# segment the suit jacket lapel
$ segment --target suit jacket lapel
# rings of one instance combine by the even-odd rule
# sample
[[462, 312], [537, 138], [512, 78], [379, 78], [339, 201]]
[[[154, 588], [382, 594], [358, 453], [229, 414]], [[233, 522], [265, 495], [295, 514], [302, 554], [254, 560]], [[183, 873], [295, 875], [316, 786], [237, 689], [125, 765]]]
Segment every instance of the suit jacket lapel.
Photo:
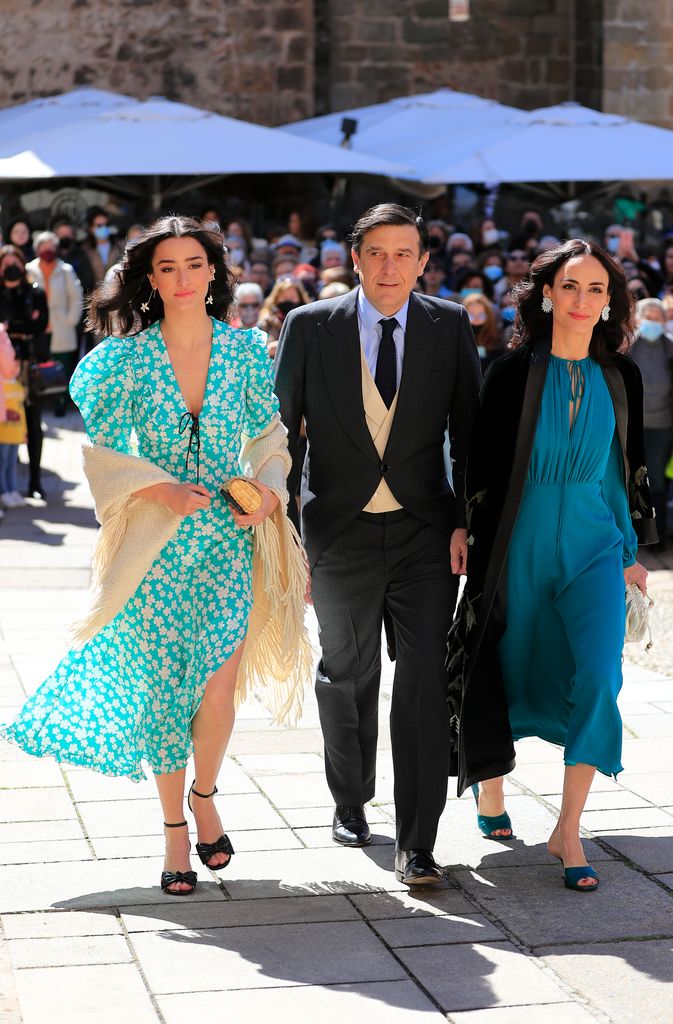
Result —
[[428, 371], [438, 337], [439, 319], [434, 317], [412, 291], [410, 295], [405, 338], [403, 368], [398, 396], [397, 407], [386, 451], [391, 451], [405, 435], [418, 414], [419, 404], [422, 400], [425, 375]]
[[357, 288], [334, 306], [326, 320], [317, 325], [322, 363], [327, 387], [342, 425], [355, 444], [370, 458], [378, 464], [380, 460], [366, 422], [362, 394], [361, 350], [357, 312]]

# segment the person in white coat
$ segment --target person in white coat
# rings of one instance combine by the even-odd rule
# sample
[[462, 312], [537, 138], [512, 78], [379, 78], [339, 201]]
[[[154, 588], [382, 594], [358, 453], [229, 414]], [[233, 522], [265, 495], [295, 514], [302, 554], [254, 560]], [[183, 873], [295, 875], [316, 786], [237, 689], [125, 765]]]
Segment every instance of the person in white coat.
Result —
[[[59, 258], [59, 239], [53, 232], [41, 232], [34, 241], [35, 258], [26, 265], [27, 274], [46, 292], [49, 311], [49, 323], [47, 328], [50, 355], [64, 364], [69, 379], [74, 371], [77, 362], [79, 342], [78, 327], [82, 311], [82, 288], [73, 267]], [[55, 409], [56, 415], [64, 415], [67, 398], [65, 394], [57, 399]]]

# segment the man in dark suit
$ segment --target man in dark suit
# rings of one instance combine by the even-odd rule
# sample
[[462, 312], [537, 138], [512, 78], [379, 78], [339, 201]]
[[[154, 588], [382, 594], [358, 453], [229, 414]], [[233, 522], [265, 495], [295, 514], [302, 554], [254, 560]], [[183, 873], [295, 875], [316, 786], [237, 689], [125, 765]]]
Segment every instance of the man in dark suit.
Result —
[[[353, 229], [352, 256], [361, 286], [342, 298], [317, 302], [291, 312], [284, 322], [276, 359], [276, 389], [293, 454], [305, 419], [308, 442], [301, 493], [303, 535], [311, 566], [313, 601], [320, 629], [322, 656], [316, 675], [316, 691], [325, 745], [326, 777], [336, 804], [332, 837], [343, 845], [362, 846], [372, 842], [363, 805], [374, 797], [382, 620], [392, 633], [396, 658], [390, 722], [395, 779], [396, 876], [410, 885], [435, 883], [442, 877], [432, 855], [439, 818], [445, 805], [449, 764], [449, 716], [446, 701], [445, 643], [456, 600], [459, 573], [465, 569], [467, 548], [463, 501], [465, 461], [477, 406], [480, 380], [479, 359], [465, 308], [411, 291], [428, 260], [428, 232], [420, 216], [396, 204], [380, 204], [363, 215]], [[447, 480], [443, 448], [448, 423], [453, 468], [453, 490]]]

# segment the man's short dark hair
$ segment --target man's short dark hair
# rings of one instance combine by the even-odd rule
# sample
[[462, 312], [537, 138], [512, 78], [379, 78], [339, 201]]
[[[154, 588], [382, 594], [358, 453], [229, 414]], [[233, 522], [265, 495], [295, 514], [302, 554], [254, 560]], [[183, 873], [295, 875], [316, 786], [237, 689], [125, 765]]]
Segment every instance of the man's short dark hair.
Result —
[[381, 226], [404, 226], [408, 225], [416, 228], [419, 236], [420, 255], [429, 250], [429, 241], [428, 230], [421, 216], [411, 209], [395, 203], [382, 203], [370, 208], [359, 218], [354, 227], [350, 239], [352, 248], [359, 254], [364, 235], [369, 231]]

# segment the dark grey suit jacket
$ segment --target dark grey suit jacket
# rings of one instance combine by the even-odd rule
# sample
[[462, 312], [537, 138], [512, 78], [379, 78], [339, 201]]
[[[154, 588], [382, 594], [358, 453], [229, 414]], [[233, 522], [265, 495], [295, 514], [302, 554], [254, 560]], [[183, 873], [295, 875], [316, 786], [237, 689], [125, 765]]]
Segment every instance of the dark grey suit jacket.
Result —
[[[295, 459], [303, 416], [306, 421], [308, 444], [302, 479], [302, 534], [312, 567], [326, 548], [350, 525], [368, 502], [383, 476], [398, 502], [411, 513], [449, 533], [464, 524], [464, 492], [465, 464], [478, 403], [481, 376], [478, 356], [466, 309], [454, 303], [412, 292], [410, 297], [402, 374], [395, 417], [384, 456], [380, 460], [366, 424], [362, 395], [360, 342], [356, 290], [339, 299], [319, 301], [291, 312], [284, 321], [276, 357], [276, 390], [280, 403], [281, 417], [288, 430], [291, 453]], [[442, 451], [448, 420], [455, 496], [447, 479]]]

